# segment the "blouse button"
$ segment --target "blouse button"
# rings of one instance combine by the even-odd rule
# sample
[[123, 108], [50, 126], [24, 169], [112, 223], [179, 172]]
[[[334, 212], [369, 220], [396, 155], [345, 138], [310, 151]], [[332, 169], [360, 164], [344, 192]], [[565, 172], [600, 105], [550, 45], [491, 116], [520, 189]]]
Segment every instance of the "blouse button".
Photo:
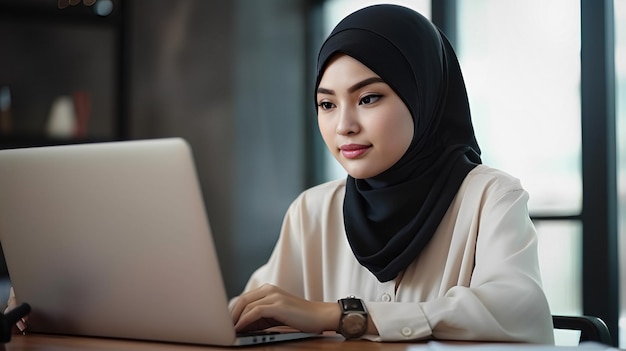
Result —
[[407, 327], [403, 327], [405, 328], [402, 328], [401, 332], [403, 336], [407, 337], [411, 336], [412, 332], [411, 328]]
[[391, 296], [388, 294], [386, 293], [382, 295], [382, 301], [385, 302], [390, 302], [391, 300]]

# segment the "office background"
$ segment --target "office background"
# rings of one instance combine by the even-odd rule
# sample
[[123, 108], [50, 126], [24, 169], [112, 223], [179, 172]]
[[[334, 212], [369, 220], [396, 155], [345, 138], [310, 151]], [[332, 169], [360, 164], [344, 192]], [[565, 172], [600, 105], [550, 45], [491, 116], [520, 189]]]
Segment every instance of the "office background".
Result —
[[[0, 0], [0, 8], [0, 83], [1, 121], [0, 147], [38, 144], [177, 136], [187, 139], [192, 145], [229, 295], [238, 294], [251, 272], [265, 261], [274, 245], [286, 207], [303, 189], [342, 174], [327, 157], [316, 128], [311, 85], [317, 47], [339, 18], [371, 2], [336, 0], [176, 0], [72, 1]], [[545, 284], [555, 313], [602, 315], [616, 336], [621, 302], [623, 306], [625, 268], [620, 270], [619, 254], [624, 252], [625, 225], [626, 149], [626, 80], [626, 0], [552, 0], [548, 1], [494, 0], [407, 0], [399, 2], [417, 9], [440, 25], [455, 45], [465, 74], [477, 131], [486, 162], [520, 177], [531, 194], [530, 210], [538, 228]], [[78, 133], [54, 129], [50, 121], [69, 96], [75, 101], [85, 101], [85, 93], [89, 96], [88, 124]]]

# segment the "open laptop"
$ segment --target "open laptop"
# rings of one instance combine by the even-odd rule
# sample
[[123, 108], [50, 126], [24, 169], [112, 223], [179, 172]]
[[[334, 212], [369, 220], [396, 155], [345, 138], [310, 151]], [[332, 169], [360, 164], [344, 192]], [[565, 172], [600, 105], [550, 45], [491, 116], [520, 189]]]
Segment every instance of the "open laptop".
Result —
[[28, 303], [32, 309], [28, 322], [28, 332], [120, 338], [214, 345], [246, 345], [269, 341], [280, 341], [313, 336], [305, 333], [251, 335], [239, 338], [235, 333], [213, 241], [189, 145], [181, 138], [160, 139], [4, 150], [0, 150], [0, 238], [11, 280], [18, 301]]

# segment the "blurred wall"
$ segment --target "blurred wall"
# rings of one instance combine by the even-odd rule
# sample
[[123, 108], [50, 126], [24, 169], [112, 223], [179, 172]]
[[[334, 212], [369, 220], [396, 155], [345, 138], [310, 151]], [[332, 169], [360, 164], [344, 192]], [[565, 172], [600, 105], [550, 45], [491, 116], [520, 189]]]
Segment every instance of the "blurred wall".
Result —
[[239, 293], [253, 270], [266, 261], [278, 236], [283, 216], [289, 204], [304, 188], [305, 150], [305, 119], [309, 100], [305, 98], [306, 86], [305, 0], [132, 0], [130, 34], [131, 54], [130, 138], [183, 137], [192, 145], [202, 188], [229, 297]]

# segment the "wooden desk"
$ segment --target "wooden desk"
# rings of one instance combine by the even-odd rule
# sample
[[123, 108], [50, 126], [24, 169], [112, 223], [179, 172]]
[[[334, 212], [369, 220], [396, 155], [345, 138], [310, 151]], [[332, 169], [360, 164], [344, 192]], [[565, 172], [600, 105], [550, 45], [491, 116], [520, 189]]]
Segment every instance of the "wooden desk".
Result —
[[261, 351], [323, 350], [362, 351], [378, 350], [391, 351], [407, 351], [413, 346], [420, 343], [381, 343], [366, 341], [346, 341], [339, 335], [326, 335], [322, 337], [297, 341], [241, 347], [218, 347], [174, 344], [107, 339], [29, 334], [31, 335], [13, 335], [11, 341], [4, 346], [7, 351], [75, 351], [79, 350], [100, 351], [114, 351], [118, 350], [139, 351], [185, 351], [214, 350], [257, 350]]
[[[447, 341], [434, 348], [428, 348], [429, 344], [425, 342], [399, 343], [382, 343], [366, 341], [345, 341], [342, 337], [332, 333], [321, 337], [296, 341], [237, 347], [218, 347], [208, 346], [136, 341], [113, 339], [43, 335], [32, 334], [28, 335], [14, 335], [4, 349], [0, 346], [0, 350], [15, 351], [115, 351], [218, 351], [222, 350], [235, 351], [241, 350], [250, 351], [329, 351], [333, 350], [352, 351], [411, 351], [440, 349], [444, 343], [447, 350], [458, 351], [458, 345], [470, 351], [484, 350], [493, 351], [558, 351], [571, 350], [577, 347], [566, 347], [526, 344], [501, 344], [462, 342]], [[626, 350], [613, 348], [599, 344], [590, 344], [579, 347], [582, 350], [591, 351]]]

